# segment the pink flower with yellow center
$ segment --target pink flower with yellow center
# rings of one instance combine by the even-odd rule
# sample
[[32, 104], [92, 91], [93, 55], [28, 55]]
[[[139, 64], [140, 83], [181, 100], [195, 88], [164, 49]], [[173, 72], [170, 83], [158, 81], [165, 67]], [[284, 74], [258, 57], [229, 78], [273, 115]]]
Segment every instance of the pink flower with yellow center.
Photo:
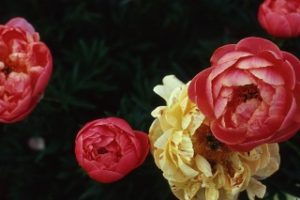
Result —
[[0, 25], [0, 122], [7, 123], [12, 123], [24, 119], [34, 108], [42, 96], [45, 88], [47, 86], [52, 70], [52, 59], [50, 51], [45, 44], [40, 41], [39, 35], [29, 23], [24, 18], [14, 18], [4, 25]]
[[157, 107], [152, 113], [152, 116], [156, 118], [150, 128], [149, 135], [151, 146], [151, 150], [156, 164], [162, 171], [164, 176], [168, 181], [172, 191], [177, 198], [181, 200], [232, 200], [237, 199], [240, 192], [246, 190], [248, 195], [249, 199], [254, 200], [255, 196], [261, 198], [265, 195], [266, 188], [258, 179], [266, 178], [278, 170], [280, 160], [278, 144], [264, 144], [255, 148], [248, 152], [238, 152], [230, 150], [227, 146], [216, 139], [211, 132], [208, 119], [199, 110], [196, 105], [188, 98], [187, 89], [189, 84], [184, 84], [175, 77], [171, 76], [166, 76], [163, 80], [163, 85], [158, 85], [153, 89], [156, 93], [166, 100], [166, 105]]

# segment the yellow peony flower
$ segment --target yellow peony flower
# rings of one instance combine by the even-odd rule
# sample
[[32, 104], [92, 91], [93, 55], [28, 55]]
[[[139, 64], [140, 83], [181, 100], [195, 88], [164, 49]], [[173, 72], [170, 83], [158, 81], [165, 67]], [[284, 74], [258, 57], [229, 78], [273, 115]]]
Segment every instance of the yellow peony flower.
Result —
[[261, 198], [265, 195], [266, 187], [259, 180], [267, 177], [274, 173], [279, 167], [280, 160], [278, 144], [265, 144], [258, 147], [249, 152], [233, 152], [214, 138], [210, 131], [209, 124], [205, 117], [189, 99], [187, 93], [188, 84], [184, 84], [172, 75], [168, 75], [163, 80], [163, 85], [159, 85], [154, 88], [154, 92], [160, 96], [166, 101], [166, 105], [157, 107], [151, 114], [155, 119], [150, 128], [149, 135], [151, 146], [151, 150], [156, 164], [162, 171], [164, 176], [168, 181], [172, 191], [177, 198], [181, 200], [230, 200], [237, 199], [240, 192], [246, 190], [248, 195], [249, 199], [254, 200], [256, 196]]

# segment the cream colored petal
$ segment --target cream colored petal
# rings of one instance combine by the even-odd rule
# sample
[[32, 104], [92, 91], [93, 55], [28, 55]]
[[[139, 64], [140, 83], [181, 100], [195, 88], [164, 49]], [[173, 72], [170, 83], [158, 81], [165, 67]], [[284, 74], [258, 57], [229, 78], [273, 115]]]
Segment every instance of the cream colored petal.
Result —
[[219, 191], [219, 199], [217, 200], [237, 200], [238, 198], [239, 193], [237, 194], [233, 194], [229, 191], [228, 191], [221, 189]]
[[162, 131], [158, 120], [154, 120], [154, 121], [151, 125], [149, 130], [149, 134], [148, 136], [150, 141], [151, 147], [151, 151], [155, 150], [154, 149], [154, 144], [159, 137], [160, 137], [162, 133], [163, 135], [163, 131]]
[[182, 129], [187, 129], [190, 124], [192, 121], [192, 115], [190, 114], [185, 114], [187, 115], [183, 116], [181, 124]]
[[184, 85], [183, 82], [182, 82], [178, 79], [177, 78], [175, 75], [168, 75], [164, 77], [163, 80], [163, 84], [172, 90], [174, 90], [174, 89], [183, 85]]
[[213, 181], [215, 184], [217, 188], [225, 187], [223, 186], [225, 185], [227, 176], [225, 176], [224, 169], [220, 164], [217, 164], [215, 167], [215, 173], [213, 175]]
[[207, 177], [211, 177], [212, 175], [212, 170], [210, 165], [208, 161], [202, 156], [198, 154], [197, 156], [196, 154], [195, 161], [196, 165], [199, 170]]
[[180, 159], [178, 159], [178, 164], [180, 169], [186, 177], [190, 178], [194, 177], [198, 175], [198, 172], [187, 165]]
[[168, 110], [164, 110], [165, 112], [166, 113], [156, 119], [160, 120], [159, 121], [160, 126], [163, 131], [165, 131], [171, 128], [176, 128], [174, 127], [168, 122], [167, 117], [169, 115], [168, 112], [167, 114]]
[[158, 107], [154, 109], [151, 113], [151, 116], [154, 117], [158, 117], [162, 115], [164, 110], [166, 107], [167, 106], [158, 106]]
[[192, 117], [192, 123], [190, 123], [190, 126], [188, 128], [189, 131], [192, 136], [204, 121], [205, 117], [202, 113], [193, 112], [196, 113], [198, 114], [193, 114]]
[[180, 106], [182, 113], [186, 114], [187, 109], [188, 109], [189, 100], [186, 96], [185, 98], [183, 98], [179, 105], [180, 105]]
[[165, 116], [167, 123], [171, 126], [177, 129], [178, 127], [178, 117], [177, 117], [173, 115], [169, 114]]
[[200, 188], [200, 182], [193, 182], [191, 186], [192, 187], [187, 187], [185, 190], [185, 195], [186, 193], [185, 197], [187, 197], [189, 199], [193, 199], [195, 195], [196, 195]]
[[259, 151], [260, 149], [259, 153], [261, 154], [260, 159], [261, 163], [260, 164], [260, 168], [264, 168], [268, 166], [268, 164], [270, 161], [270, 153], [268, 147], [268, 146], [266, 143], [265, 145], [261, 145]]
[[[173, 131], [172, 137], [171, 139], [172, 143], [175, 143], [173, 144], [177, 146], [182, 142], [183, 132], [181, 131], [175, 131], [177, 132]], [[176, 151], [175, 153], [177, 153]]]
[[179, 150], [179, 155], [186, 161], [190, 162], [194, 155], [194, 151], [192, 142], [191, 138], [185, 135], [184, 135], [182, 139], [182, 142], [180, 143]]
[[154, 92], [163, 98], [167, 102], [171, 94], [176, 87], [179, 87], [183, 85], [183, 83], [177, 79], [174, 75], [168, 75], [163, 78], [163, 85], [158, 85], [153, 88]]
[[278, 170], [280, 165], [280, 160], [279, 147], [277, 143], [275, 144], [270, 144], [269, 143], [268, 148], [270, 155], [269, 163], [264, 168], [260, 169], [255, 173], [255, 177], [256, 177], [259, 179], [263, 179], [270, 176]]
[[217, 188], [211, 187], [207, 187], [209, 188], [206, 188], [205, 192], [205, 196], [206, 200], [218, 200], [219, 198], [219, 190], [215, 189]]
[[264, 185], [260, 182], [253, 178], [250, 181], [249, 185], [247, 189], [247, 194], [250, 200], [255, 200], [255, 196], [257, 196], [259, 198], [263, 198], [265, 194], [266, 190], [266, 186]]
[[169, 181], [169, 184], [173, 193], [178, 199], [183, 200], [189, 200], [193, 199], [198, 192], [200, 188], [200, 182], [198, 182], [191, 180], [192, 181], [184, 182], [179, 182]]
[[169, 130], [163, 133], [154, 143], [154, 147], [158, 148], [163, 149], [168, 142], [172, 134], [172, 129], [169, 129]]
[[179, 104], [180, 106], [180, 100], [181, 102], [180, 95], [183, 92], [184, 88], [182, 87], [178, 87], [174, 89], [169, 97], [168, 102], [167, 100], [167, 104], [168, 106], [172, 105], [176, 105], [176, 108]]
[[159, 169], [161, 169], [160, 160], [163, 159], [163, 151], [161, 150], [155, 149], [157, 150], [153, 151], [153, 155], [155, 163]]
[[163, 172], [163, 176], [168, 180], [174, 180], [180, 182], [186, 181], [188, 178], [183, 174], [181, 170], [178, 166], [178, 163], [174, 163], [174, 161], [169, 157], [168, 153], [165, 153], [168, 151], [164, 151], [166, 152], [163, 152], [163, 159], [160, 160], [159, 163]]

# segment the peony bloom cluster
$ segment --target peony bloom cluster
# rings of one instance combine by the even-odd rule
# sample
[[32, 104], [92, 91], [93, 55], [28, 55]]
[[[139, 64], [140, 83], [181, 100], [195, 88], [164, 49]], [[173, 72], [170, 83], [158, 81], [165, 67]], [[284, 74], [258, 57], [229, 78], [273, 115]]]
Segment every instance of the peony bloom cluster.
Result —
[[24, 18], [14, 18], [4, 25], [0, 25], [0, 122], [5, 123], [12, 123], [24, 119], [34, 108], [39, 101], [43, 94], [44, 90], [48, 83], [52, 70], [52, 59], [50, 51], [45, 44], [40, 41], [39, 35], [29, 23]]
[[256, 196], [261, 198], [265, 195], [266, 187], [258, 180], [268, 177], [278, 169], [280, 161], [279, 150], [277, 144], [263, 144], [247, 152], [237, 152], [232, 150], [215, 138], [212, 133], [209, 126], [210, 122], [197, 107], [188, 97], [188, 88], [189, 84], [184, 84], [172, 75], [163, 78], [163, 85], [156, 86], [153, 90], [165, 100], [167, 105], [158, 107], [152, 112], [152, 116], [156, 118], [150, 128], [149, 136], [151, 145], [151, 151], [154, 157], [156, 165], [163, 171], [163, 175], [167, 179], [174, 194], [179, 200], [222, 200], [220, 199], [229, 200], [237, 199], [240, 192], [246, 190], [249, 198], [254, 200]]
[[300, 35], [300, 0], [266, 0], [260, 5], [258, 15], [258, 19], [262, 27], [271, 35], [278, 37], [295, 37]]

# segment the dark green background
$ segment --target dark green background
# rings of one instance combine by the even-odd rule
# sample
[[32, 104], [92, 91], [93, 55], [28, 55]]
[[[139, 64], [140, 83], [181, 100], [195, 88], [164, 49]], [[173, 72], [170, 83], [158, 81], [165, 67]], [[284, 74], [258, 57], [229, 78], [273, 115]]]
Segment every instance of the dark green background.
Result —
[[[188, 81], [198, 72], [209, 65], [209, 59], [214, 50], [223, 44], [234, 43], [246, 36], [259, 36], [271, 39], [283, 49], [300, 56], [300, 39], [278, 39], [268, 36], [259, 26], [256, 15], [260, 0], [110, 0], [2, 0], [0, 4], [0, 23], [4, 23], [14, 16], [21, 16], [27, 18], [40, 34], [42, 39], [52, 51], [54, 63], [54, 72], [44, 97], [32, 114], [24, 121], [14, 124], [0, 126], [0, 200], [50, 200], [54, 199], [107, 200], [168, 200], [175, 199], [161, 173], [156, 167], [150, 154], [145, 163], [122, 180], [112, 184], [100, 184], [90, 179], [77, 165], [74, 155], [74, 139], [78, 130], [88, 121], [105, 116], [119, 116], [129, 121], [133, 128], [147, 131], [153, 119], [150, 115], [151, 110], [164, 103], [152, 90], [155, 85], [161, 83], [161, 79], [168, 74], [174, 74], [183, 81]], [[288, 142], [281, 144], [282, 165], [279, 172], [264, 182], [268, 187], [268, 193], [265, 199], [274, 199], [275, 194], [281, 199], [286, 199], [285, 192], [300, 196], [300, 139], [299, 135]], [[35, 136], [44, 137], [47, 147], [42, 151], [33, 151], [28, 146], [28, 139]], [[245, 199], [244, 193], [240, 199]]]

